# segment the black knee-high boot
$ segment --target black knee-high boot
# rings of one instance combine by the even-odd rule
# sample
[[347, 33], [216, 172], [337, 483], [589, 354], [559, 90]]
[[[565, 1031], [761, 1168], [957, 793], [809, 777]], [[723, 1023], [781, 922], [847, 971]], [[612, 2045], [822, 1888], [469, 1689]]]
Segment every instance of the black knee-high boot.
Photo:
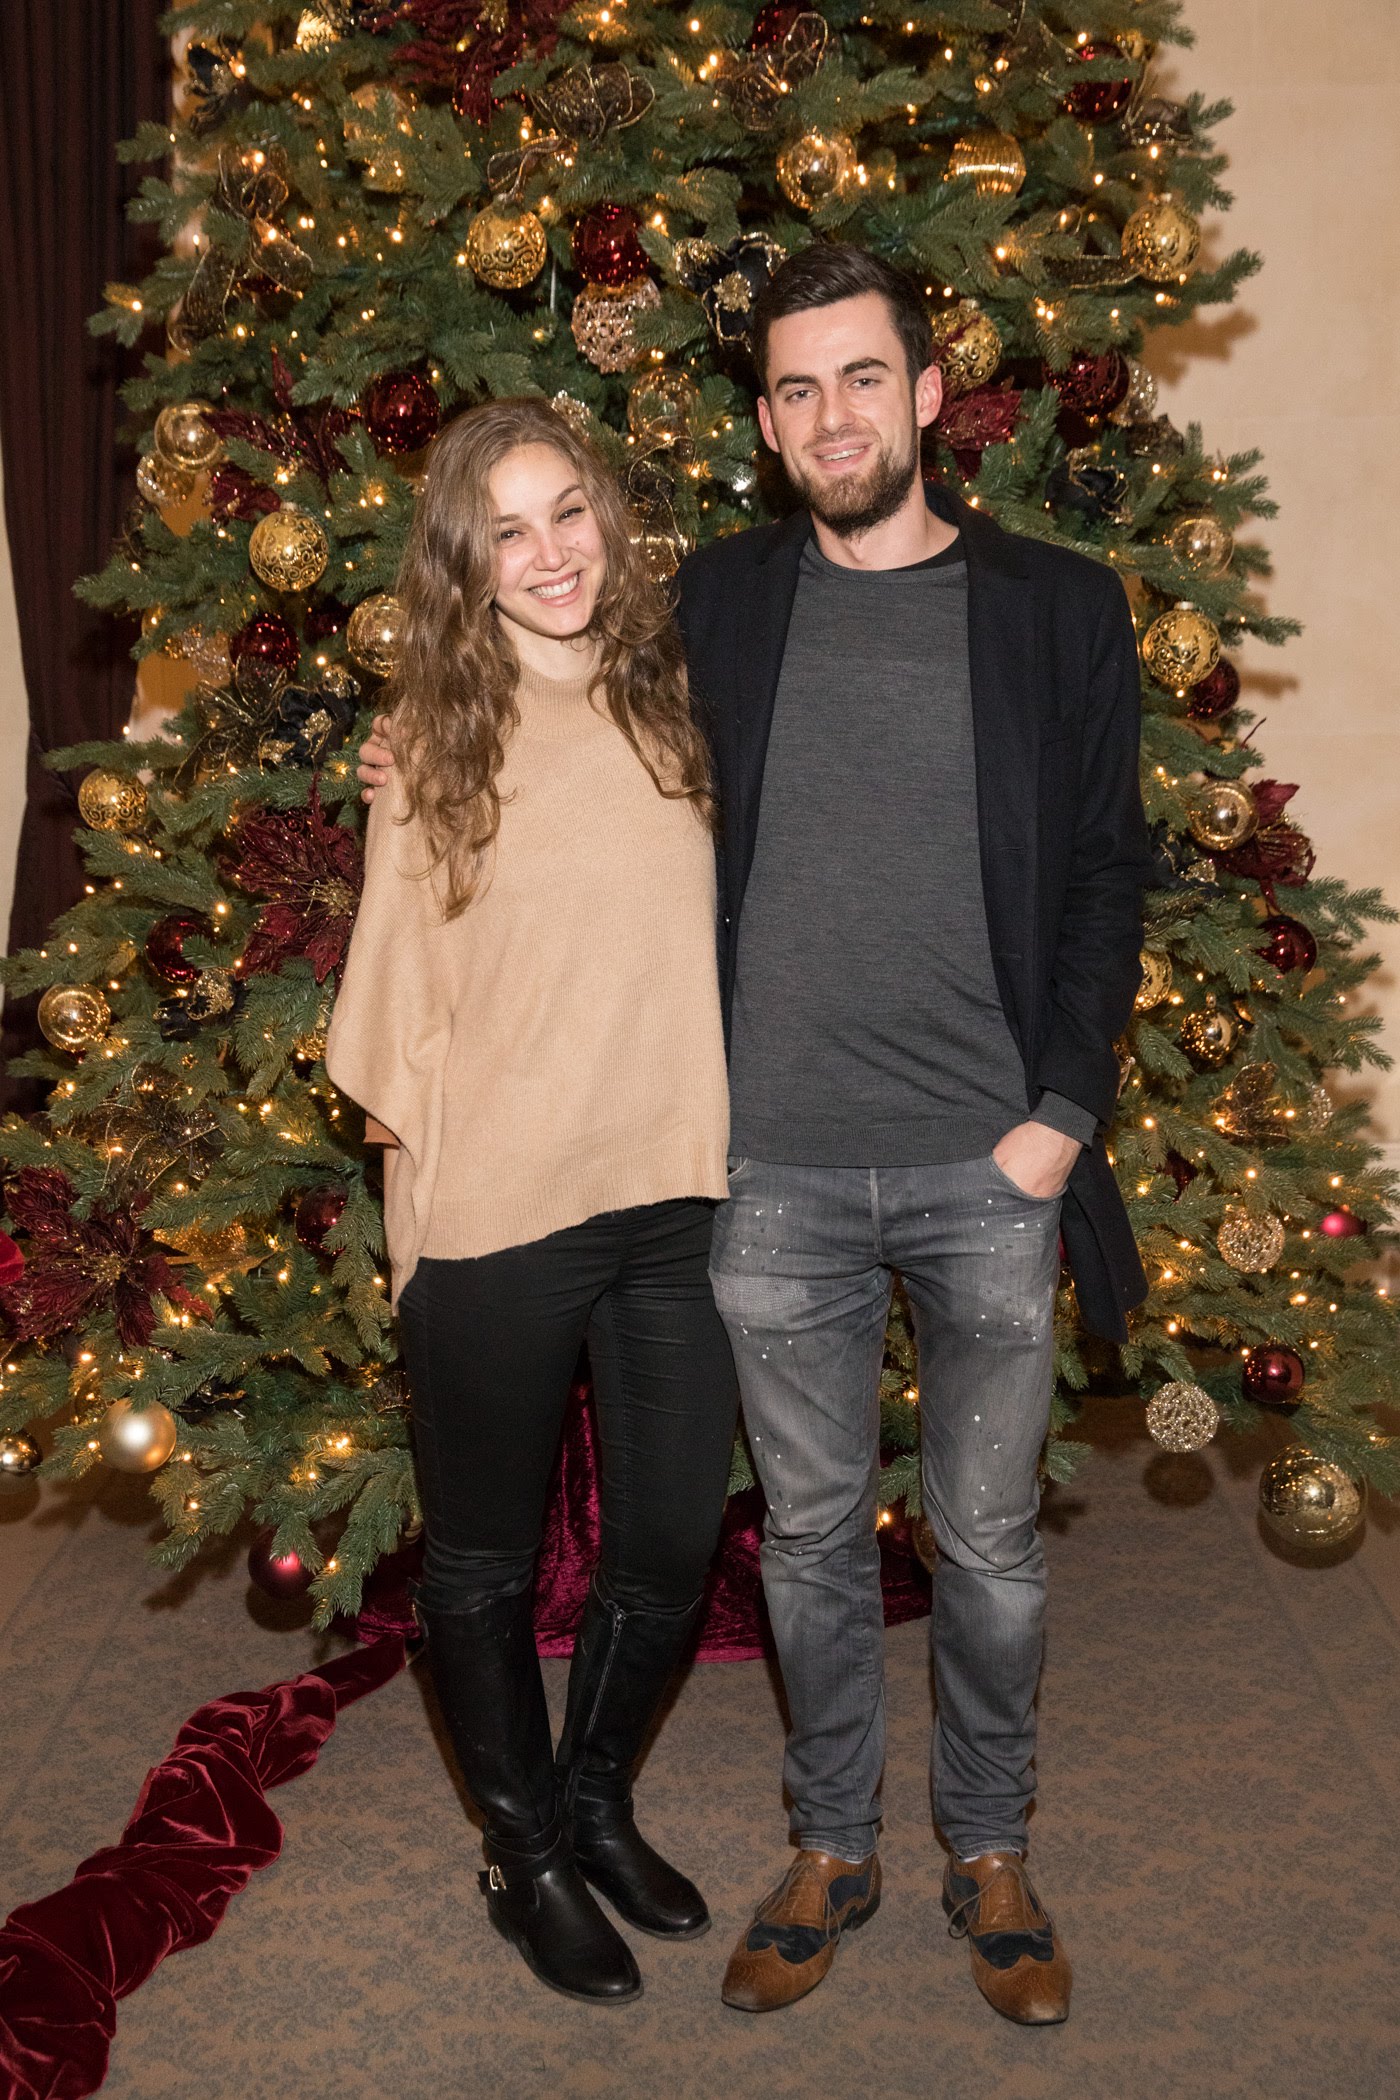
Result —
[[643, 1840], [633, 1820], [632, 1775], [649, 1727], [696, 1625], [701, 1603], [677, 1611], [629, 1610], [609, 1598], [594, 1580], [588, 1593], [570, 1672], [565, 1724], [557, 1756], [564, 1812], [579, 1870], [633, 1926], [662, 1937], [695, 1937], [709, 1929], [709, 1912], [697, 1888]]
[[419, 1610], [436, 1694], [468, 1789], [484, 1817], [487, 1868], [480, 1876], [491, 1919], [543, 1981], [570, 1996], [616, 2003], [634, 1999], [642, 1983], [631, 1951], [600, 1908], [575, 1866], [559, 1812], [548, 1715], [534, 1638], [530, 1592], [519, 1596], [483, 1596], [460, 1611]]

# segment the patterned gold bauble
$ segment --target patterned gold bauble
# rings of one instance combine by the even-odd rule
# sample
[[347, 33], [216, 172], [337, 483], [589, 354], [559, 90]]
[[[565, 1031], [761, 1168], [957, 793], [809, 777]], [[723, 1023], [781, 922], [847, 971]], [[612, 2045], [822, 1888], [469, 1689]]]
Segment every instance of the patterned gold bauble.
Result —
[[1247, 1064], [1215, 1100], [1211, 1121], [1221, 1134], [1238, 1143], [1253, 1146], [1283, 1143], [1292, 1133], [1297, 1121], [1285, 1119], [1283, 1104], [1277, 1094], [1277, 1071], [1270, 1061]]
[[296, 1037], [293, 1043], [293, 1057], [300, 1061], [313, 1063], [321, 1061], [325, 1055], [328, 1039], [327, 1027], [318, 1025]]
[[1292, 1446], [1279, 1453], [1265, 1468], [1260, 1481], [1259, 1497], [1261, 1517], [1268, 1530], [1283, 1542], [1301, 1548], [1326, 1548], [1343, 1542], [1359, 1530], [1364, 1519], [1366, 1502], [1365, 1483], [1335, 1464], [1320, 1458], [1302, 1446]]
[[142, 782], [133, 776], [97, 768], [85, 777], [78, 790], [79, 811], [84, 821], [96, 830], [131, 832], [139, 830], [145, 819], [147, 810], [147, 792]]
[[248, 1268], [248, 1232], [241, 1223], [235, 1221], [222, 1227], [206, 1229], [196, 1225], [163, 1229], [156, 1236], [214, 1279], [234, 1267]]
[[1270, 1213], [1259, 1215], [1232, 1206], [1227, 1211], [1217, 1234], [1217, 1245], [1222, 1258], [1237, 1272], [1248, 1274], [1263, 1274], [1275, 1265], [1284, 1249], [1285, 1233], [1282, 1222]]
[[1151, 198], [1131, 214], [1122, 231], [1121, 255], [1140, 275], [1153, 282], [1164, 283], [1188, 275], [1197, 260], [1201, 236], [1198, 221], [1168, 197]]
[[473, 272], [493, 289], [518, 290], [531, 282], [544, 266], [548, 252], [547, 238], [543, 224], [533, 211], [503, 200], [493, 200], [474, 217], [467, 231], [464, 249]]
[[651, 446], [669, 447], [688, 435], [688, 420], [700, 403], [699, 389], [689, 374], [682, 371], [664, 368], [645, 372], [632, 385], [628, 394], [627, 417], [629, 430], [639, 441]]
[[1217, 851], [1228, 851], [1243, 844], [1253, 835], [1258, 823], [1257, 807], [1250, 791], [1240, 783], [1221, 780], [1209, 780], [1193, 794], [1188, 809], [1188, 822], [1193, 836], [1203, 845]]
[[1335, 1105], [1325, 1084], [1318, 1082], [1310, 1090], [1305, 1102], [1299, 1107], [1291, 1121], [1294, 1130], [1307, 1135], [1317, 1135], [1327, 1128], [1334, 1113]]
[[783, 148], [777, 156], [776, 171], [779, 184], [789, 201], [800, 209], [812, 211], [845, 194], [857, 179], [857, 160], [853, 142], [847, 134], [809, 130]]
[[660, 293], [650, 278], [640, 278], [616, 288], [590, 282], [574, 301], [570, 327], [580, 352], [603, 373], [616, 373], [634, 368], [645, 354], [636, 343], [635, 324], [640, 315], [660, 309]]
[[1169, 995], [1172, 985], [1172, 970], [1169, 958], [1159, 951], [1144, 948], [1140, 955], [1142, 978], [1134, 1003], [1136, 1011], [1145, 1012], [1161, 1004]]
[[676, 573], [682, 560], [690, 550], [690, 544], [671, 521], [636, 517], [629, 528], [629, 536], [633, 545], [640, 550], [647, 575], [654, 583], [668, 582]]
[[1210, 1395], [1201, 1386], [1185, 1381], [1171, 1381], [1161, 1387], [1146, 1408], [1146, 1424], [1152, 1437], [1165, 1451], [1181, 1453], [1201, 1449], [1212, 1440], [1219, 1426], [1219, 1410]]
[[979, 195], [1016, 195], [1025, 181], [1026, 168], [1023, 151], [1014, 135], [992, 128], [984, 128], [961, 135], [954, 142], [945, 179], [970, 179]]
[[307, 591], [324, 573], [330, 556], [327, 538], [319, 523], [304, 511], [285, 503], [279, 510], [262, 518], [254, 528], [249, 541], [249, 560], [258, 578], [272, 589], [287, 592]]
[[193, 473], [211, 466], [223, 455], [222, 441], [210, 422], [208, 404], [190, 401], [166, 406], [157, 416], [153, 434], [156, 451], [164, 461]]
[[377, 593], [360, 601], [351, 613], [346, 630], [346, 643], [353, 660], [362, 668], [380, 677], [387, 677], [395, 668], [403, 632], [403, 613], [399, 599], [388, 593]]
[[954, 396], [985, 384], [995, 374], [1003, 354], [1003, 343], [992, 321], [971, 300], [964, 300], [933, 315], [932, 323], [935, 357], [942, 374], [945, 395]]
[[192, 471], [172, 463], [153, 451], [142, 457], [138, 463], [136, 477], [138, 491], [145, 500], [157, 509], [170, 508], [187, 499], [194, 489], [196, 477]]
[[1234, 543], [1231, 533], [1209, 512], [1180, 518], [1169, 533], [1169, 544], [1181, 560], [1197, 574], [1214, 577], [1223, 573], [1228, 567], [1233, 554]]
[[103, 1459], [117, 1470], [135, 1474], [154, 1472], [167, 1462], [177, 1445], [177, 1427], [174, 1415], [159, 1402], [137, 1409], [125, 1401], [116, 1401], [108, 1410], [98, 1427], [97, 1438]]
[[38, 1008], [39, 1025], [46, 1039], [56, 1047], [74, 1052], [88, 1050], [104, 1036], [110, 1020], [110, 1009], [101, 991], [94, 984], [52, 985], [41, 997]]
[[1154, 619], [1143, 638], [1141, 653], [1149, 672], [1159, 684], [1180, 694], [1206, 677], [1220, 658], [1220, 637], [1214, 623], [1192, 605], [1175, 605]]
[[28, 1477], [41, 1463], [41, 1449], [33, 1438], [20, 1430], [0, 1433], [0, 1485]]
[[1179, 1033], [1181, 1046], [1197, 1065], [1207, 1069], [1214, 1069], [1223, 1064], [1230, 1054], [1239, 1032], [1239, 1022], [1233, 1013], [1227, 1009], [1211, 1006], [1189, 1014], [1182, 1021]]

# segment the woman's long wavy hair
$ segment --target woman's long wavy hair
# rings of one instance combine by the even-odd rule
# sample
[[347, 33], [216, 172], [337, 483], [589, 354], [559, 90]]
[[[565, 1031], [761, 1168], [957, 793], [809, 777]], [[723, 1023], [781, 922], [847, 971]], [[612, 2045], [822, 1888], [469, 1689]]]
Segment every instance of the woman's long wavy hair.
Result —
[[386, 697], [393, 710], [396, 754], [404, 765], [409, 816], [422, 821], [435, 869], [442, 872], [446, 916], [460, 914], [478, 889], [502, 816], [497, 782], [509, 734], [520, 719], [515, 695], [520, 666], [504, 625], [495, 613], [497, 547], [489, 482], [494, 467], [519, 446], [547, 444], [567, 462], [599, 520], [606, 570], [589, 631], [601, 646], [596, 680], [611, 716], [664, 796], [692, 799], [711, 823], [714, 813], [708, 750], [692, 716], [682, 650], [663, 591], [648, 575], [629, 534], [625, 500], [604, 461], [546, 404], [528, 399], [504, 399], [465, 412], [435, 441], [396, 585], [405, 617], [399, 659]]

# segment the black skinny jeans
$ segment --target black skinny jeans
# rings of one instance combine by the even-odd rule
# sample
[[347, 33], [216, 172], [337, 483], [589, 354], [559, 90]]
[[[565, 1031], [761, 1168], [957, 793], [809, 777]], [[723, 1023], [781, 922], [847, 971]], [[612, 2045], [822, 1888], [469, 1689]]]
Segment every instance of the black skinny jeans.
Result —
[[715, 1308], [707, 1271], [714, 1205], [698, 1199], [680, 1199], [596, 1216], [536, 1242], [474, 1259], [421, 1259], [401, 1297], [399, 1312], [411, 1385], [418, 1477], [427, 1537], [419, 1601], [426, 1610], [456, 1611], [486, 1593], [517, 1594], [530, 1585], [542, 1532], [547, 1492], [581, 1342], [588, 1338], [599, 1432], [602, 1584], [624, 1609], [679, 1609], [697, 1599], [718, 1537], [737, 1411], [737, 1389], [729, 1343]]

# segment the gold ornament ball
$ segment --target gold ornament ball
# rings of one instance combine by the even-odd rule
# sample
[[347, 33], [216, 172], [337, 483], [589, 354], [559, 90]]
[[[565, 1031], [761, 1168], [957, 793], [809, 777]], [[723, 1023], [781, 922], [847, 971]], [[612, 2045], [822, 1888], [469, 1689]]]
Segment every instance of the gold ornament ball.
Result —
[[640, 550], [647, 575], [653, 583], [666, 583], [676, 574], [681, 561], [690, 550], [689, 543], [675, 527], [636, 517], [629, 528], [629, 539]]
[[176, 1448], [177, 1427], [174, 1415], [160, 1403], [153, 1403], [136, 1410], [128, 1401], [116, 1401], [109, 1407], [96, 1432], [102, 1458], [117, 1470], [135, 1474], [154, 1472], [167, 1462]]
[[192, 471], [170, 461], [153, 451], [141, 458], [136, 469], [136, 483], [140, 495], [156, 509], [172, 507], [187, 499], [194, 489], [196, 477]]
[[1134, 1001], [1135, 1009], [1140, 1012], [1148, 1011], [1162, 1003], [1170, 993], [1172, 985], [1172, 970], [1169, 958], [1159, 951], [1144, 948], [1140, 955], [1142, 980]]
[[84, 777], [78, 791], [79, 812], [84, 821], [93, 829], [129, 833], [139, 830], [147, 814], [147, 794], [144, 784], [136, 777], [98, 768]]
[[1321, 1459], [1303, 1446], [1291, 1446], [1280, 1453], [1264, 1468], [1259, 1489], [1260, 1512], [1265, 1526], [1278, 1539], [1297, 1548], [1327, 1548], [1345, 1541], [1357, 1532], [1363, 1523], [1366, 1503], [1365, 1484], [1334, 1463]]
[[1132, 213], [1122, 229], [1121, 252], [1124, 260], [1150, 282], [1163, 283], [1188, 275], [1198, 256], [1201, 236], [1198, 221], [1167, 197], [1151, 198]]
[[634, 368], [645, 354], [637, 344], [634, 325], [640, 315], [659, 310], [662, 297], [650, 278], [640, 278], [616, 288], [589, 282], [574, 300], [570, 326], [579, 351], [602, 373], [616, 373]]
[[1173, 527], [1168, 537], [1170, 546], [1180, 559], [1197, 574], [1214, 577], [1224, 573], [1233, 555], [1234, 543], [1231, 533], [1210, 512], [1181, 518]]
[[942, 373], [945, 395], [954, 396], [984, 385], [996, 372], [1003, 354], [1003, 343], [993, 323], [972, 301], [964, 300], [932, 316], [932, 330], [936, 359]]
[[1177, 605], [1160, 614], [1149, 626], [1142, 642], [1142, 657], [1156, 682], [1179, 694], [1203, 680], [1215, 666], [1220, 656], [1220, 636], [1213, 622], [1191, 605]]
[[1326, 1129], [1334, 1113], [1335, 1105], [1325, 1084], [1318, 1082], [1312, 1086], [1304, 1103], [1299, 1107], [1291, 1120], [1294, 1130], [1310, 1135], [1317, 1135]]
[[467, 231], [465, 250], [471, 269], [486, 285], [499, 290], [519, 290], [534, 280], [544, 266], [548, 251], [545, 228], [534, 212], [516, 204], [495, 200], [482, 209], [473, 219]]
[[1185, 1381], [1171, 1381], [1161, 1387], [1147, 1407], [1146, 1424], [1153, 1439], [1164, 1450], [1177, 1453], [1194, 1451], [1202, 1448], [1212, 1440], [1219, 1426], [1219, 1410], [1210, 1395], [1201, 1386]]
[[21, 1431], [0, 1432], [0, 1485], [24, 1479], [34, 1472], [41, 1462], [41, 1450], [33, 1438]]
[[1217, 1246], [1222, 1257], [1230, 1267], [1243, 1274], [1264, 1274], [1275, 1265], [1284, 1249], [1285, 1233], [1282, 1222], [1272, 1214], [1254, 1215], [1243, 1209], [1232, 1207], [1227, 1211], [1217, 1234]]
[[1209, 1007], [1203, 1010], [1189, 1014], [1182, 1021], [1179, 1034], [1182, 1048], [1200, 1066], [1212, 1070], [1223, 1064], [1229, 1056], [1238, 1035], [1239, 1024], [1233, 1013], [1218, 1007]]
[[210, 413], [206, 404], [191, 401], [167, 406], [157, 416], [153, 434], [156, 451], [165, 462], [193, 473], [213, 465], [222, 454], [222, 442], [208, 419]]
[[87, 1050], [103, 1038], [110, 1020], [110, 1009], [101, 991], [94, 984], [52, 985], [41, 997], [38, 1008], [39, 1025], [46, 1039], [56, 1047], [75, 1052]]
[[809, 130], [783, 148], [777, 156], [776, 171], [779, 184], [788, 200], [800, 209], [812, 211], [845, 194], [857, 177], [857, 162], [854, 144], [848, 135]]
[[1254, 798], [1247, 788], [1236, 782], [1211, 780], [1194, 794], [1188, 808], [1188, 821], [1192, 834], [1202, 844], [1216, 851], [1228, 851], [1245, 843], [1258, 827], [1258, 813]]
[[991, 127], [962, 134], [954, 142], [945, 179], [970, 179], [978, 195], [1016, 195], [1023, 185], [1027, 168], [1020, 143], [1010, 134]]
[[400, 601], [390, 593], [377, 593], [360, 601], [351, 613], [346, 630], [346, 643], [353, 660], [362, 668], [380, 677], [387, 677], [395, 667], [402, 640], [403, 616]]
[[325, 572], [329, 558], [329, 546], [324, 531], [315, 519], [295, 506], [286, 505], [259, 520], [249, 539], [249, 560], [259, 580], [278, 592], [299, 592], [311, 588]]
[[629, 431], [638, 439], [656, 446], [667, 447], [688, 436], [688, 418], [699, 405], [700, 395], [694, 380], [684, 371], [663, 369], [643, 373], [633, 384], [628, 394], [627, 417]]

